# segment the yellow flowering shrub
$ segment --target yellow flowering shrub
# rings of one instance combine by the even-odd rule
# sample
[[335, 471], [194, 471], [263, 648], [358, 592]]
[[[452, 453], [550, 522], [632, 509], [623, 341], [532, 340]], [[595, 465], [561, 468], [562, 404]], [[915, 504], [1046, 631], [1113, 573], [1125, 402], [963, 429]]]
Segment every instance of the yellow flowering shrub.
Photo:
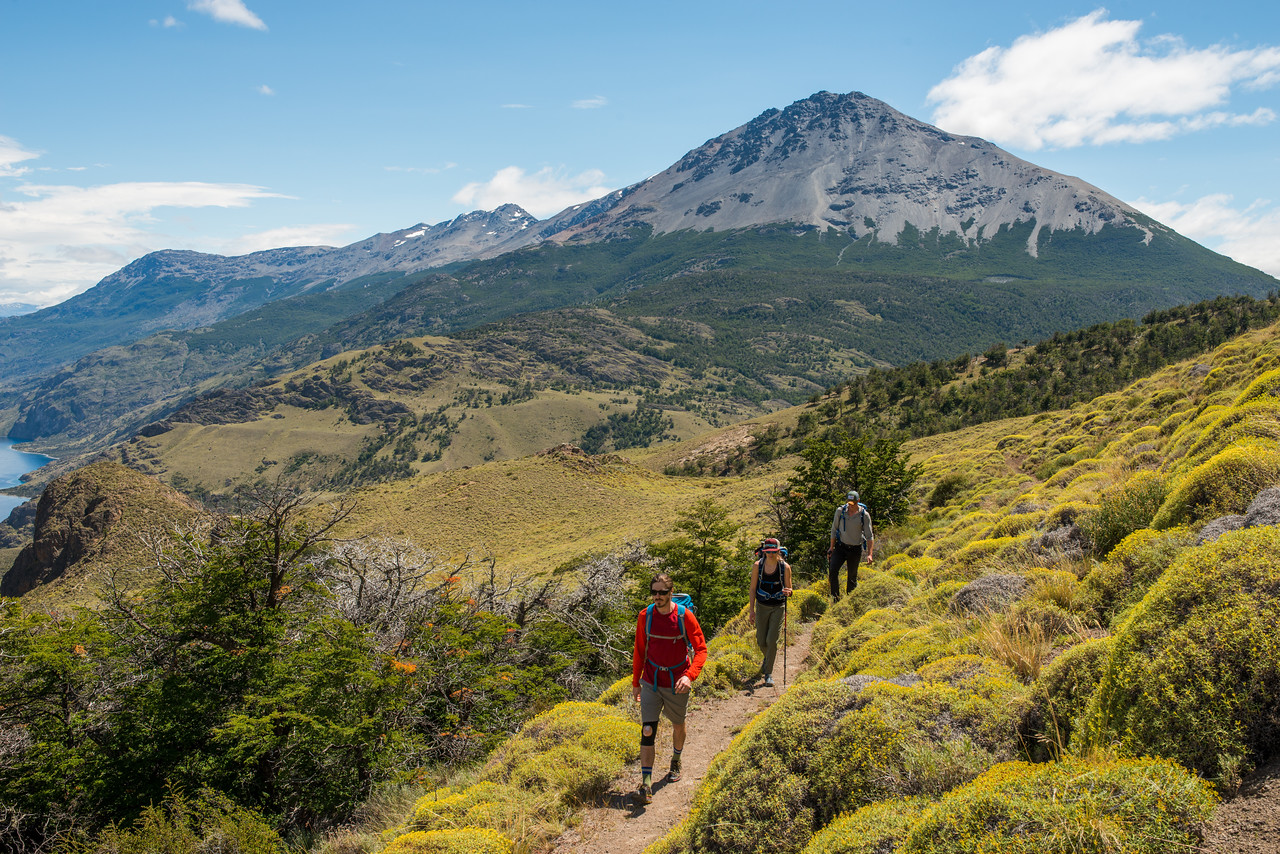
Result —
[[1029, 512], [1017, 513], [1012, 513], [1003, 517], [984, 533], [984, 537], [988, 539], [995, 539], [1005, 537], [1013, 537], [1028, 531], [1034, 530], [1044, 517], [1044, 511], [1034, 510]]
[[1104, 626], [1113, 625], [1119, 615], [1142, 598], [1148, 589], [1185, 549], [1194, 544], [1194, 538], [1185, 527], [1161, 531], [1146, 528], [1133, 532], [1112, 549], [1103, 562], [1096, 563], [1079, 585], [1078, 606], [1086, 618]]
[[1202, 462], [1240, 439], [1251, 438], [1276, 439], [1280, 430], [1280, 399], [1268, 397], [1264, 399], [1254, 400], [1228, 410], [1207, 426], [1187, 450], [1185, 456], [1188, 461]]
[[1012, 670], [1006, 665], [989, 658], [972, 654], [963, 654], [943, 658], [919, 668], [917, 674], [926, 682], [944, 683], [952, 687], [967, 687], [971, 689], [991, 678], [1002, 679], [1011, 684], [1016, 680]]
[[933, 800], [925, 797], [891, 799], [869, 804], [853, 812], [839, 816], [815, 835], [800, 854], [884, 854], [895, 850]]
[[1033, 695], [1036, 710], [1033, 726], [1040, 738], [1039, 743], [1045, 746], [1043, 757], [1050, 757], [1071, 746], [1071, 736], [1079, 727], [1079, 721], [1103, 676], [1110, 659], [1113, 638], [1109, 636], [1084, 641], [1067, 649], [1042, 668]]
[[905, 795], [937, 794], [972, 779], [992, 765], [1012, 758], [1019, 751], [1018, 729], [1028, 708], [1024, 688], [1002, 678], [981, 675], [977, 667], [964, 687], [924, 683], [909, 688], [883, 682], [866, 685], [860, 692], [838, 680], [799, 683], [756, 718], [712, 764], [694, 800], [688, 819], [648, 851], [695, 854], [795, 854], [810, 842], [814, 829], [868, 804]]
[[863, 674], [889, 678], [905, 673], [911, 673], [921, 666], [958, 653], [968, 652], [973, 644], [963, 630], [962, 624], [957, 619], [943, 618], [920, 626], [895, 628], [867, 640], [844, 660], [841, 675]]
[[1280, 398], [1280, 369], [1266, 371], [1255, 378], [1238, 397], [1235, 402], [1237, 406], [1242, 406], [1248, 403], [1265, 398]]
[[897, 606], [910, 600], [913, 589], [912, 583], [889, 573], [865, 569], [859, 572], [860, 580], [853, 592], [842, 596], [839, 601], [829, 606], [814, 629], [811, 641], [812, 649], [823, 650], [833, 636], [854, 623], [865, 613], [870, 610]]
[[457, 829], [410, 832], [395, 839], [383, 850], [383, 854], [512, 854], [515, 845], [512, 841], [496, 831], [480, 828], [465, 827]]
[[1275, 442], [1254, 439], [1242, 441], [1226, 449], [1178, 478], [1151, 523], [1152, 527], [1160, 529], [1195, 520], [1208, 521], [1223, 515], [1243, 513], [1261, 489], [1280, 483], [1280, 450]]
[[484, 779], [513, 785], [527, 790], [553, 793], [566, 806], [584, 801], [602, 792], [619, 772], [638, 756], [639, 725], [618, 708], [599, 703], [567, 702], [537, 716], [496, 750], [484, 769]]
[[826, 641], [821, 648], [810, 647], [818, 658], [818, 666], [823, 675], [830, 675], [843, 669], [849, 656], [870, 639], [879, 636], [900, 623], [900, 613], [893, 609], [881, 608], [868, 611], [850, 626], [844, 628], [835, 634], [826, 636]]
[[1132, 755], [1156, 755], [1170, 758], [1208, 778], [1230, 783], [1257, 758], [1273, 752], [1280, 722], [1280, 528], [1266, 526], [1229, 532], [1215, 542], [1187, 550], [1163, 575], [1116, 633], [1109, 666], [1087, 709], [1083, 735], [1093, 744], [1115, 744]]
[[897, 854], [977, 854], [994, 851], [1003, 854], [1100, 854], [1123, 851], [1127, 854], [1167, 854], [1171, 851], [1196, 849], [1199, 825], [1210, 816], [1216, 798], [1207, 784], [1171, 761], [1144, 759], [1098, 764], [1078, 762], [1031, 764], [1013, 761], [993, 767], [976, 780], [946, 795], [937, 805], [925, 811], [896, 850]]

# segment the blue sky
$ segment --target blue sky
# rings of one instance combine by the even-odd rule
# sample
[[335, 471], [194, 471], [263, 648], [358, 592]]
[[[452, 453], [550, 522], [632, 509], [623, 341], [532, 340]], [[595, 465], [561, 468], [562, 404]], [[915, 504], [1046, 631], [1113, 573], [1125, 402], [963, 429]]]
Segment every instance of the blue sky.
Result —
[[1280, 276], [1280, 10], [1257, 2], [1021, 2], [885, 4], [794, 2], [490, 3], [308, 0], [0, 0], [0, 302], [57, 303], [149, 251], [175, 247], [230, 255], [285, 245], [340, 244], [513, 201], [540, 217], [657, 173], [706, 140], [817, 91], [861, 91], [950, 131], [982, 136], [1039, 165], [1081, 177], [1216, 250]]

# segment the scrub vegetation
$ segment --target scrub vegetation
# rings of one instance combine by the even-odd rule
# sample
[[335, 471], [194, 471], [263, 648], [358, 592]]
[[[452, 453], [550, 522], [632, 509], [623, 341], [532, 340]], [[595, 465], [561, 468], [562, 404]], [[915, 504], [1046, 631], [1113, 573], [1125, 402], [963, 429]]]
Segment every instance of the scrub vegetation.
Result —
[[[622, 775], [639, 751], [626, 658], [644, 578], [661, 565], [700, 590], [716, 632], [698, 689], [704, 697], [739, 690], [759, 660], [742, 607], [752, 546], [779, 529], [778, 508], [795, 493], [811, 501], [823, 534], [855, 460], [878, 532], [876, 555], [853, 594], [828, 607], [821, 578], [789, 601], [791, 624], [815, 620], [806, 674], [735, 737], [701, 782], [688, 816], [648, 852], [1152, 852], [1194, 847], [1214, 809], [1280, 743], [1280, 490], [1280, 329], [1246, 324], [1182, 358], [1150, 366], [1122, 387], [941, 434], [926, 431], [855, 443], [867, 409], [843, 386], [778, 419], [782, 454], [721, 479], [663, 472], [693, 450], [686, 442], [596, 456], [569, 452], [369, 487], [356, 493], [365, 509], [307, 510], [261, 493], [211, 539], [205, 531], [158, 546], [155, 560], [102, 587], [97, 607], [56, 614], [4, 601], [0, 654], [21, 664], [0, 675], [0, 804], [0, 829], [32, 845], [51, 830], [74, 852], [146, 850], [141, 839], [190, 839], [178, 852], [241, 832], [230, 851], [370, 852], [543, 851]], [[495, 536], [485, 556], [426, 555], [413, 542], [482, 543], [481, 531]], [[986, 388], [981, 365], [968, 361], [935, 398]], [[562, 509], [559, 523], [505, 501], [513, 489]], [[391, 527], [378, 549], [362, 539], [374, 518]], [[1005, 370], [1021, 370], [1036, 348], [1007, 352]], [[471, 522], [453, 508], [480, 505]]]

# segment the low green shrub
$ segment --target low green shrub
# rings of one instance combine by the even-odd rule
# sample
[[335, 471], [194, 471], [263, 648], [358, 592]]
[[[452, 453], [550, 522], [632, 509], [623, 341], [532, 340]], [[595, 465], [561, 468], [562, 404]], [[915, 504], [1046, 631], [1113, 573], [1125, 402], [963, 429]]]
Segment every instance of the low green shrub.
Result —
[[1209, 816], [1217, 800], [1208, 785], [1172, 762], [1148, 759], [1099, 764], [1078, 762], [1035, 764], [1014, 761], [995, 766], [971, 783], [952, 792], [922, 815], [896, 850], [897, 854], [978, 854], [985, 851], [1006, 854], [1042, 854], [1046, 852], [1156, 854], [1197, 848], [1199, 827]]
[[860, 647], [869, 640], [882, 634], [891, 629], [900, 625], [901, 613], [893, 609], [880, 608], [869, 611], [861, 616], [853, 625], [846, 627], [833, 636], [829, 636], [824, 646], [817, 650], [818, 665], [822, 675], [830, 675], [843, 670], [849, 657]]
[[1166, 492], [1164, 480], [1160, 475], [1150, 472], [1139, 472], [1130, 477], [1120, 488], [1103, 494], [1097, 507], [1081, 516], [1078, 524], [1095, 554], [1105, 555], [1131, 533], [1147, 527], [1164, 501]]
[[1072, 734], [1102, 678], [1110, 659], [1113, 638], [1109, 636], [1084, 641], [1067, 649], [1043, 667], [1033, 695], [1035, 706], [1033, 734], [1045, 750], [1037, 752], [1048, 757], [1061, 757], [1066, 749], [1070, 747]]
[[1110, 665], [1088, 707], [1082, 732], [1090, 744], [1115, 744], [1131, 755], [1164, 756], [1230, 787], [1257, 757], [1269, 755], [1280, 737], [1280, 563], [1280, 529], [1267, 526], [1226, 533], [1215, 542], [1186, 551], [1154, 585], [1115, 636]]
[[206, 788], [194, 800], [178, 792], [171, 792], [160, 805], [146, 808], [131, 827], [109, 826], [90, 841], [68, 844], [59, 849], [64, 854], [153, 854], [158, 851], [167, 854], [205, 854], [214, 850], [226, 854], [285, 854], [286, 847], [272, 826], [254, 811], [237, 805], [220, 793]]
[[800, 854], [885, 854], [896, 850], [923, 813], [934, 801], [924, 796], [886, 800], [867, 805], [853, 812], [839, 817], [817, 833]]
[[824, 614], [828, 607], [827, 597], [817, 590], [811, 589], [802, 589], [794, 592], [788, 606], [800, 622], [809, 622], [820, 617]]
[[933, 509], [944, 506], [952, 502], [962, 491], [969, 481], [965, 474], [957, 472], [950, 472], [942, 476], [930, 491], [926, 499], [926, 504], [929, 509]]
[[889, 573], [865, 569], [860, 572], [861, 579], [853, 592], [843, 596], [839, 601], [829, 606], [816, 626], [811, 637], [811, 643], [815, 649], [823, 649], [833, 636], [854, 623], [869, 610], [899, 606], [909, 601], [913, 590], [912, 583]]
[[761, 656], [753, 649], [749, 655], [736, 649], [734, 651], [720, 655], [713, 659], [709, 658], [695, 683], [694, 690], [698, 697], [726, 697], [739, 690], [760, 671]]
[[953, 618], [945, 618], [917, 626], [892, 629], [866, 641], [845, 659], [840, 675], [862, 674], [888, 678], [915, 671], [922, 666], [949, 656], [970, 651], [972, 647], [962, 622]]
[[1086, 619], [1103, 626], [1113, 626], [1124, 611], [1139, 601], [1150, 587], [1184, 550], [1194, 544], [1194, 538], [1186, 528], [1179, 527], [1163, 531], [1143, 529], [1134, 532], [1114, 547], [1103, 562], [1096, 564], [1080, 583], [1078, 607]]

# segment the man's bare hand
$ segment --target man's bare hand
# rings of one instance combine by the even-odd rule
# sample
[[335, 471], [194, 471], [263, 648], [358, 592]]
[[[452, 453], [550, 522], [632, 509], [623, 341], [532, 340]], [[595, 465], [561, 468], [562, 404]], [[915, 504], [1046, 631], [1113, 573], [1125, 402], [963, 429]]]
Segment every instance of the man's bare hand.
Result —
[[682, 676], [677, 681], [674, 689], [676, 693], [687, 693], [691, 691], [692, 681], [686, 676]]

